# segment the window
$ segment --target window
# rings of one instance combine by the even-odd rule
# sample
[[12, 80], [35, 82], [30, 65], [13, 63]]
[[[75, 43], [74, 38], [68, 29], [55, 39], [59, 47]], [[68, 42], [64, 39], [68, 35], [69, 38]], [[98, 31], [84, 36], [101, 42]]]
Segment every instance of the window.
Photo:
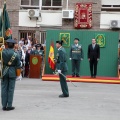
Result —
[[106, 11], [115, 12], [119, 12], [120, 10], [120, 5], [102, 5], [101, 11]]
[[[20, 32], [19, 30], [19, 35], [20, 39], [19, 37], [20, 40], [22, 38], [27, 39], [28, 36], [31, 36], [33, 39], [36, 38], [35, 35], [35, 31], [33, 30], [27, 31], [29, 30], [25, 31], [27, 30], [21, 30]], [[38, 41], [39, 43], [44, 44], [46, 40], [46, 31], [40, 31], [40, 39]]]
[[21, 5], [29, 5], [29, 0], [21, 0]]
[[31, 9], [31, 8], [35, 9], [39, 9], [40, 8], [42, 10], [61, 10], [62, 8], [62, 6], [63, 0], [21, 0], [21, 3], [20, 8], [23, 9]]
[[36, 6], [39, 6], [39, 0], [21, 0], [21, 5]]
[[109, 3], [108, 0], [102, 0], [101, 3], [102, 7], [101, 5], [101, 11], [106, 11], [110, 12], [108, 11], [113, 12], [119, 12], [120, 10], [120, 0], [109, 0]]
[[35, 6], [33, 5], [38, 6], [39, 6], [39, 0], [31, 0], [31, 5]]
[[62, 8], [62, 0], [42, 0], [42, 9], [49, 9], [56, 10]]
[[40, 43], [43, 44], [45, 43], [46, 39], [46, 31], [41, 31], [40, 34]]
[[30, 37], [35, 38], [35, 31], [20, 31], [20, 40], [22, 38], [27, 39], [28, 36], [32, 36]]
[[42, 0], [42, 6], [62, 6], [62, 0]]

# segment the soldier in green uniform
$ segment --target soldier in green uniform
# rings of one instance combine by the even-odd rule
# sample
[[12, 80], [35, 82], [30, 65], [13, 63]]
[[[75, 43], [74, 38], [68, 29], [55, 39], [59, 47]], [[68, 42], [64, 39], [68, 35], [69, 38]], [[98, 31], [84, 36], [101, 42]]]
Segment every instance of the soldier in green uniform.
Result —
[[69, 97], [69, 93], [67, 84], [65, 76], [66, 76], [66, 73], [68, 69], [68, 68], [66, 63], [67, 59], [66, 55], [67, 57], [65, 49], [62, 47], [62, 42], [64, 41], [56, 41], [56, 48], [58, 49], [56, 57], [56, 68], [59, 74], [60, 81], [61, 87], [63, 94], [59, 95], [59, 97]]
[[32, 53], [31, 54], [43, 56], [43, 50], [39, 49], [41, 48], [41, 44], [37, 44], [36, 46], [36, 50], [32, 51]]
[[79, 43], [78, 45], [79, 40], [80, 39], [76, 38], [74, 40], [74, 45], [71, 46], [70, 53], [70, 59], [72, 62], [72, 76], [73, 78], [76, 74], [76, 77], [80, 77], [79, 72], [80, 74], [80, 63], [82, 59], [83, 61], [83, 52], [82, 47]]
[[1, 84], [1, 100], [2, 106], [3, 108], [1, 109], [9, 111], [9, 110], [13, 110], [16, 108], [12, 106], [13, 100], [14, 92], [16, 77], [16, 69], [20, 69], [21, 66], [19, 57], [17, 53], [13, 51], [15, 50], [13, 49], [14, 47], [15, 41], [11, 39], [9, 39], [6, 41], [8, 44], [8, 48], [3, 50], [2, 52], [3, 62], [3, 69]]

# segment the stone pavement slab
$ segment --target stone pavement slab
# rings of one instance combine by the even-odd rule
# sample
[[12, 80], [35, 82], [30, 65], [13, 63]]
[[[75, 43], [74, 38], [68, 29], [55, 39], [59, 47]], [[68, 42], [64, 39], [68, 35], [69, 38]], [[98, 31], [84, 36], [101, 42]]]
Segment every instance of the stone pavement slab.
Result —
[[[42, 81], [39, 79], [33, 79], [25, 78], [21, 81], [17, 81], [16, 84], [13, 106], [17, 108], [13, 111], [4, 111], [0, 110], [0, 120], [120, 120], [120, 85], [114, 84], [105, 84], [85, 83], [74, 83], [79, 87], [75, 87], [69, 82], [68, 84], [70, 93], [70, 97], [68, 98], [59, 98], [58, 95], [61, 94], [61, 91], [59, 82], [52, 82]], [[1, 106], [0, 104], [0, 108], [2, 108]]]

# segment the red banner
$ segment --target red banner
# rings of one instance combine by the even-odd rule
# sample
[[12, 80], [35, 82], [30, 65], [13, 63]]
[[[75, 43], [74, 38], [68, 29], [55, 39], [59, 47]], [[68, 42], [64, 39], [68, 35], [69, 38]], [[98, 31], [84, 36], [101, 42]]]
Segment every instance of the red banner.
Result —
[[92, 3], [76, 3], [75, 10], [74, 25], [74, 27], [78, 29], [83, 28], [91, 28], [92, 26]]

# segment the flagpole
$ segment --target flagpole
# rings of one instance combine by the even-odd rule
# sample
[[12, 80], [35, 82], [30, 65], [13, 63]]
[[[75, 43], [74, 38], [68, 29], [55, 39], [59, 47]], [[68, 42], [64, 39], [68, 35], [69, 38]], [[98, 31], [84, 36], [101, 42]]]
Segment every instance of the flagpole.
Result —
[[[4, 6], [3, 4], [2, 13], [2, 37], [4, 37], [4, 29], [3, 31], [4, 25], [3, 26], [4, 21], [4, 17], [3, 12]], [[6, 0], [4, 0], [4, 5], [6, 2]]]
[[2, 38], [3, 36], [3, 11], [4, 5], [2, 5]]
[[[3, 30], [4, 26], [4, 17], [3, 13], [4, 9], [4, 6], [6, 2], [6, 0], [4, 0], [4, 5], [2, 5], [2, 15], [1, 13], [2, 21], [2, 36], [1, 36], [3, 39], [2, 43], [3, 41], [3, 46], [5, 44], [4, 41], [4, 33], [3, 35], [4, 31], [4, 28]], [[2, 51], [1, 52], [1, 74], [0, 75], [2, 79], [3, 73], [2, 75], [3, 64]]]

